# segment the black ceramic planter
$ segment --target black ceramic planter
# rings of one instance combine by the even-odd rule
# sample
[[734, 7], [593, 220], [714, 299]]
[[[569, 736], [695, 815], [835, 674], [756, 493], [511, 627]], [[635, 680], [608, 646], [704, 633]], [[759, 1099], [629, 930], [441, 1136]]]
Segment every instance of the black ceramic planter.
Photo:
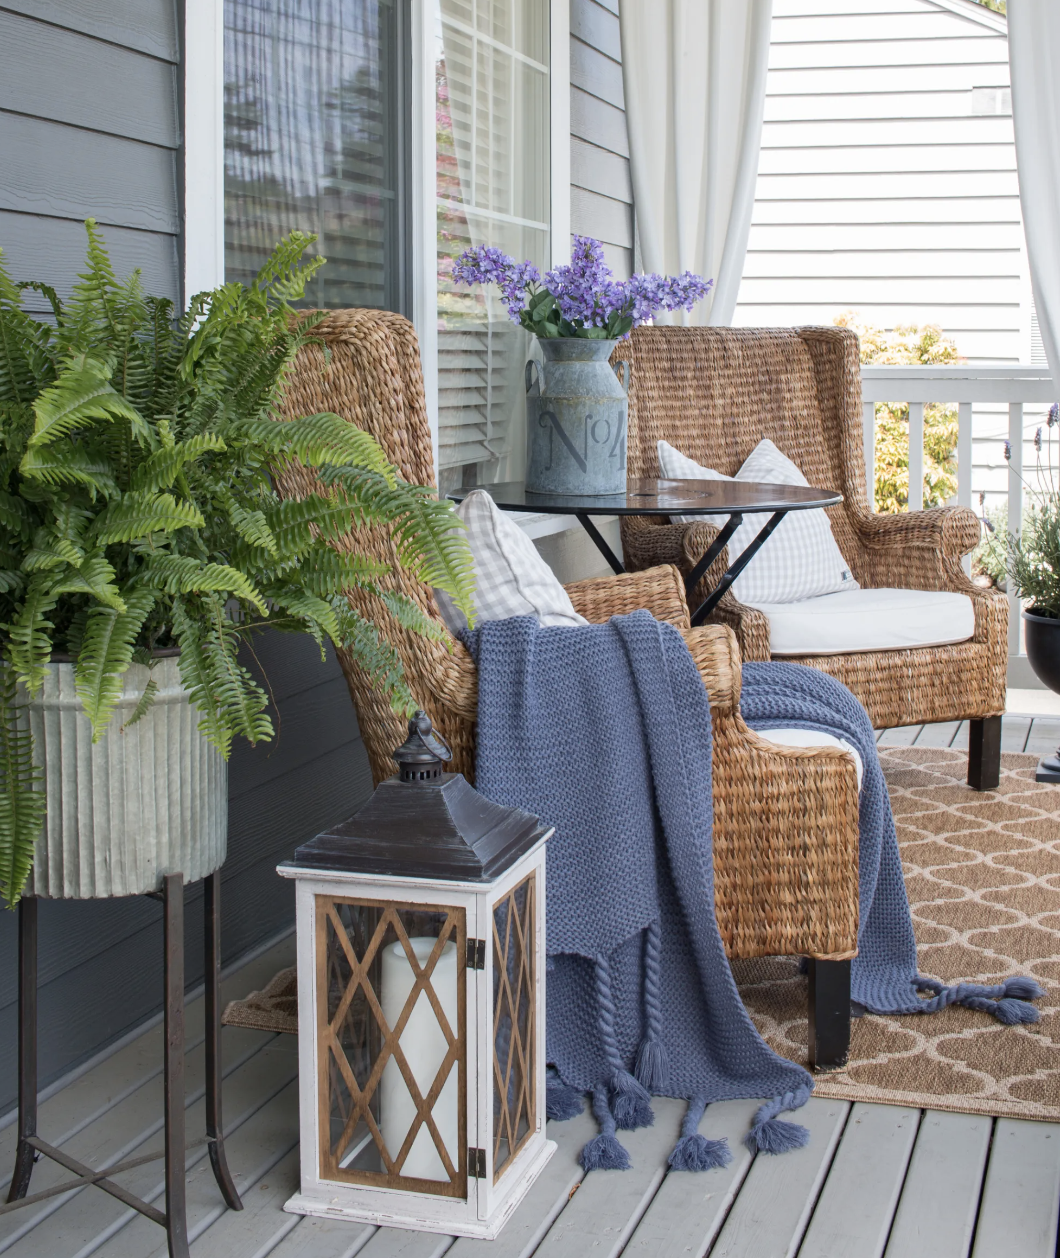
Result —
[[[1025, 642], [1028, 659], [1035, 674], [1049, 689], [1060, 695], [1060, 619], [1046, 614], [1040, 609], [1033, 607], [1022, 612], [1025, 623]], [[1040, 760], [1035, 780], [1060, 783], [1060, 749], [1055, 753]]]

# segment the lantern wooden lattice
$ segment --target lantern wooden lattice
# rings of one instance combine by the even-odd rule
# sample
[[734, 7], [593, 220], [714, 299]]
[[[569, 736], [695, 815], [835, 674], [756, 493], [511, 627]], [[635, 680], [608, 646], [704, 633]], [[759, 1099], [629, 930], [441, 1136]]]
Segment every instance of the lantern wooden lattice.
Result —
[[544, 1132], [544, 858], [548, 830], [528, 814], [491, 804], [460, 776], [441, 772], [447, 749], [432, 734], [426, 717], [416, 714], [407, 743], [395, 753], [402, 772], [383, 784], [356, 817], [302, 847], [279, 871], [297, 882], [301, 1159], [301, 1191], [286, 1204], [290, 1211], [474, 1236], [494, 1237], [554, 1151]]

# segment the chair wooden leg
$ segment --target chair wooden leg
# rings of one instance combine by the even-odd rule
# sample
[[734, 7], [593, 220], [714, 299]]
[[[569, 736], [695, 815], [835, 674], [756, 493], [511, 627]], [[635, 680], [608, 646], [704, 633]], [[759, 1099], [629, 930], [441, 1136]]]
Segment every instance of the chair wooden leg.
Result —
[[1002, 717], [998, 715], [969, 721], [969, 740], [968, 783], [972, 788], [982, 791], [993, 790], [999, 786], [1000, 769]]
[[809, 1027], [808, 1046], [810, 1069], [815, 1070], [837, 1069], [845, 1065], [848, 1059], [850, 1038], [850, 986], [851, 960], [831, 961], [809, 958], [808, 963], [809, 993], [808, 998]]

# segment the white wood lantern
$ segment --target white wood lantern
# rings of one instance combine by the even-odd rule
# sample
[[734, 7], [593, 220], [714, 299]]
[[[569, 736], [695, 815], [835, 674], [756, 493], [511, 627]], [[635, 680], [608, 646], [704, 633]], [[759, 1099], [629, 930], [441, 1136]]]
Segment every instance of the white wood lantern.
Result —
[[400, 772], [381, 784], [360, 813], [301, 847], [278, 872], [296, 881], [300, 1104], [301, 1188], [286, 1204], [287, 1211], [451, 1234], [491, 1238], [498, 1233], [556, 1148], [545, 1136], [544, 948], [545, 842], [552, 832], [527, 813], [495, 805], [476, 792], [461, 775], [443, 772], [450, 750], [433, 734], [427, 716], [419, 711], [409, 725], [409, 739], [394, 753]]

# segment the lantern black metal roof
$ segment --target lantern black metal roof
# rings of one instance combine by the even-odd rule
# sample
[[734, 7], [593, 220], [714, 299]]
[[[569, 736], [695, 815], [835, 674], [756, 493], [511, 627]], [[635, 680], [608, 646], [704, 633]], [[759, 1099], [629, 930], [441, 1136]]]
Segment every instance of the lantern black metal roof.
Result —
[[400, 772], [380, 784], [363, 808], [352, 817], [299, 847], [284, 868], [428, 878], [455, 881], [489, 882], [498, 877], [548, 833], [549, 828], [528, 812], [495, 804], [477, 792], [462, 775], [443, 771], [453, 753], [432, 730], [431, 722], [423, 711], [417, 711], [409, 723], [407, 740], [393, 753]]

